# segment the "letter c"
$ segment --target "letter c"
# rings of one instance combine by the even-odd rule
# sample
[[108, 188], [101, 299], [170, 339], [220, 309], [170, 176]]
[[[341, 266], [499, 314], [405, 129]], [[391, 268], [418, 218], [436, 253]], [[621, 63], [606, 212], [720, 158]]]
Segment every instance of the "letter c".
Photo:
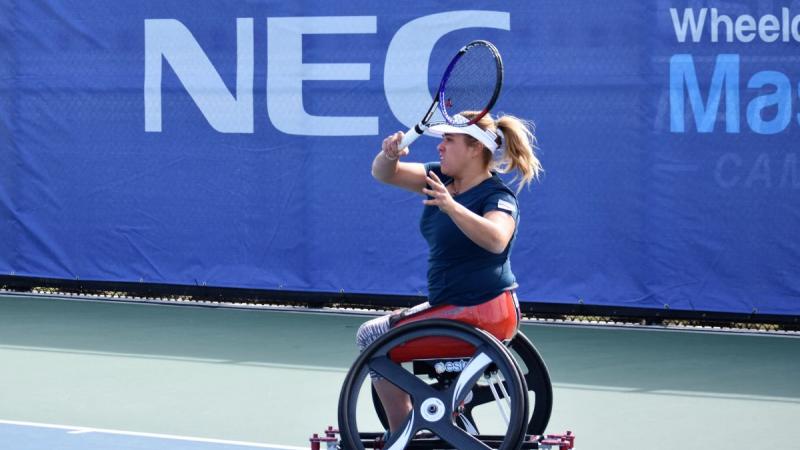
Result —
[[492, 28], [510, 31], [510, 16], [509, 12], [468, 10], [433, 14], [415, 19], [401, 27], [393, 38], [388, 47], [384, 71], [384, 86], [389, 107], [400, 122], [410, 127], [421, 119], [433, 99], [428, 86], [428, 64], [433, 48], [438, 40], [446, 34], [456, 30], [468, 28]]

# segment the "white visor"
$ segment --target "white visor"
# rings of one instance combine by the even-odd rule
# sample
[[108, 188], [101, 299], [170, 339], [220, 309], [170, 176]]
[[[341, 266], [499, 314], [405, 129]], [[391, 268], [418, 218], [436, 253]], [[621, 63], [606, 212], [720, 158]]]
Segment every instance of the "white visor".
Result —
[[[447, 124], [440, 124], [429, 127], [425, 133], [434, 136], [440, 137], [446, 134], [466, 134], [471, 136], [479, 141], [489, 150], [493, 153], [499, 148], [496, 142], [497, 134], [489, 130], [484, 130], [475, 124], [467, 126], [461, 127], [452, 126]], [[459, 121], [469, 122], [464, 116], [457, 115], [453, 118]]]

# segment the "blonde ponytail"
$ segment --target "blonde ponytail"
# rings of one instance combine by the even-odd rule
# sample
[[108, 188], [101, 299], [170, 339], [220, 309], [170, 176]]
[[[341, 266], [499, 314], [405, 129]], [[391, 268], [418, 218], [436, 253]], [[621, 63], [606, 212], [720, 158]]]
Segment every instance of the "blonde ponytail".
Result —
[[[533, 132], [535, 126], [530, 122], [511, 115], [501, 115], [495, 120], [490, 114], [486, 114], [475, 124], [481, 128], [497, 133], [498, 128], [503, 136], [502, 140], [498, 136], [498, 143], [503, 149], [502, 153], [495, 157], [487, 150], [485, 161], [489, 169], [502, 173], [517, 172], [513, 180], [518, 181], [517, 192], [534, 180], [538, 180], [540, 175], [544, 170], [541, 163], [536, 155], [536, 148], [537, 140]], [[465, 117], [470, 118], [477, 116], [477, 112], [467, 111], [459, 113]]]

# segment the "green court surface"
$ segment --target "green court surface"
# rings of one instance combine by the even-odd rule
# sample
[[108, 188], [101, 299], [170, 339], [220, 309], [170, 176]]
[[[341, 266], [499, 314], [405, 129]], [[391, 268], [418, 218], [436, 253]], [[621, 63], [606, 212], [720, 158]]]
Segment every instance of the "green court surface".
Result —
[[[339, 390], [347, 369], [356, 356], [355, 331], [367, 316], [242, 309], [152, 305], [0, 295], [0, 420], [305, 447], [311, 434], [336, 423]], [[527, 324], [522, 327], [547, 362], [554, 385], [555, 404], [549, 432], [575, 431], [577, 449], [716, 449], [750, 447], [783, 449], [796, 448], [800, 435], [800, 338], [770, 335], [734, 334]]]

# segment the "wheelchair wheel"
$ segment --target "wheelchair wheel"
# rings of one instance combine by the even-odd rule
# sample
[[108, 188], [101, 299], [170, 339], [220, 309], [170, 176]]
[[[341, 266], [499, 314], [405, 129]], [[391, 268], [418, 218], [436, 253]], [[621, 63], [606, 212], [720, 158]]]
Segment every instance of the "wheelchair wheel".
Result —
[[518, 332], [510, 344], [510, 348], [517, 360], [521, 373], [521, 377], [525, 380], [529, 394], [529, 407], [531, 414], [527, 429], [527, 434], [534, 435], [543, 435], [550, 419], [553, 403], [553, 395], [552, 386], [548, 370], [541, 356], [532, 343], [522, 332]]
[[[469, 325], [450, 320], [432, 319], [401, 326], [384, 335], [362, 352], [346, 376], [339, 400], [339, 427], [343, 450], [364, 450], [364, 437], [373, 437], [383, 433], [363, 433], [363, 429], [369, 426], [381, 427], [372, 402], [359, 400], [370, 396], [371, 386], [370, 369], [410, 395], [412, 408], [400, 430], [396, 430], [382, 448], [388, 450], [397, 450], [407, 448], [419, 443], [436, 449], [483, 450], [494, 447], [503, 450], [516, 450], [524, 439], [528, 414], [526, 396], [527, 389], [511, 354], [496, 338]], [[389, 351], [410, 341], [430, 337], [444, 337], [467, 343], [474, 348], [474, 352], [462, 360], [450, 381], [430, 383], [414, 374], [408, 367], [411, 363], [399, 364], [391, 360]], [[466, 407], [474, 396], [474, 392], [483, 389], [496, 392], [495, 420], [503, 429], [491, 435], [477, 435], [473, 430], [482, 428], [482, 423], [473, 423], [479, 417], [465, 418]], [[481, 439], [491, 439], [491, 445]]]
[[[535, 347], [523, 333], [518, 332], [511, 342], [509, 347], [527, 387], [530, 416], [527, 427], [527, 435], [540, 435], [544, 434], [552, 412], [553, 398], [552, 385], [546, 365]], [[473, 416], [473, 411], [476, 407], [495, 401], [491, 392], [486, 386], [478, 386], [473, 391], [473, 400], [465, 405], [464, 414], [470, 423], [475, 423]], [[373, 387], [372, 391], [373, 401], [377, 416], [384, 427], [388, 429], [388, 421], [384, 410]]]
[[[524, 380], [528, 391], [528, 403], [531, 413], [527, 427], [527, 435], [543, 435], [549, 421], [552, 409], [553, 399], [552, 387], [548, 371], [540, 355], [528, 338], [520, 332], [512, 340], [509, 347], [516, 360], [521, 376]], [[467, 406], [465, 413], [466, 417], [472, 417], [473, 409], [494, 400], [492, 393], [487, 389], [483, 387], [473, 390], [474, 398]]]

